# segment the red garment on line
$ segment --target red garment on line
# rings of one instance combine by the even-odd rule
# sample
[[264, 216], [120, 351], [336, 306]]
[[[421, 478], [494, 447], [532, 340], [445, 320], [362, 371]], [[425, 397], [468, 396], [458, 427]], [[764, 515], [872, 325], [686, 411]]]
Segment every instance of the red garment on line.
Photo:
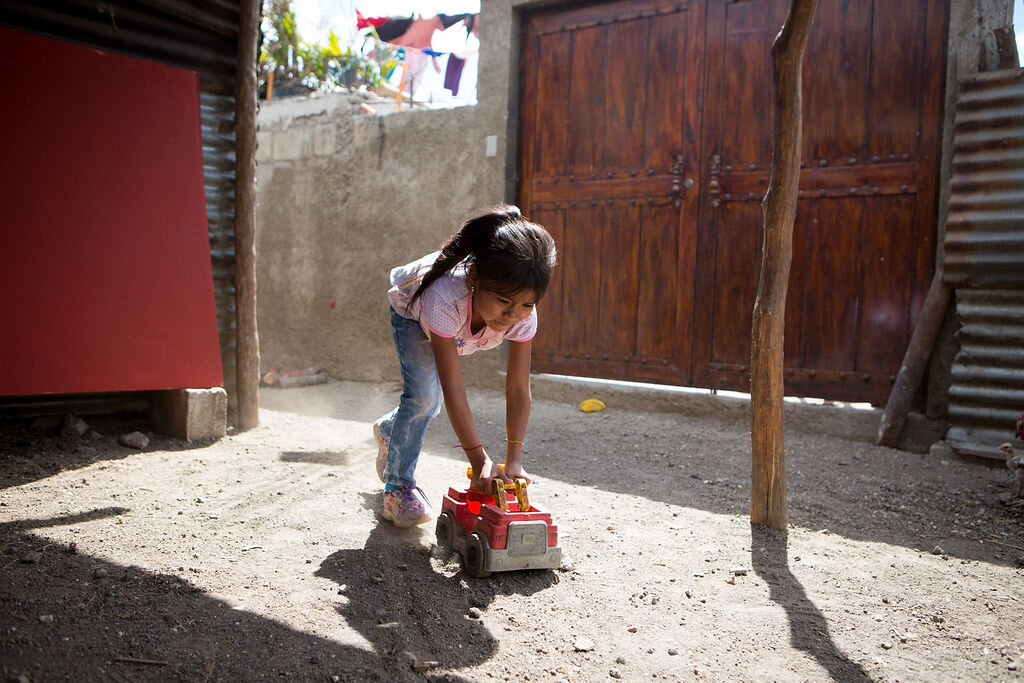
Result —
[[362, 29], [371, 26], [378, 27], [390, 21], [391, 17], [365, 17], [356, 9], [357, 25], [357, 29]]

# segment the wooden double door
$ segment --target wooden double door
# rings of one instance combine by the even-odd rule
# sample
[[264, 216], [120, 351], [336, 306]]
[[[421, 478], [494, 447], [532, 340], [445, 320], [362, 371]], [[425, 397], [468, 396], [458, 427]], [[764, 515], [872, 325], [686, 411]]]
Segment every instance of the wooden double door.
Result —
[[[767, 188], [772, 150], [773, 100], [770, 49], [790, 0], [635, 0], [539, 11], [525, 16], [521, 56], [519, 179], [520, 202], [529, 216], [550, 229], [560, 249], [560, 266], [541, 309], [541, 330], [534, 343], [536, 371], [748, 391], [751, 325], [761, 248], [760, 204]], [[820, 0], [804, 65], [804, 150], [786, 319], [785, 374], [786, 394], [881, 403], [887, 399], [930, 279], [934, 251], [936, 184], [939, 158], [946, 8], [942, 0]]]

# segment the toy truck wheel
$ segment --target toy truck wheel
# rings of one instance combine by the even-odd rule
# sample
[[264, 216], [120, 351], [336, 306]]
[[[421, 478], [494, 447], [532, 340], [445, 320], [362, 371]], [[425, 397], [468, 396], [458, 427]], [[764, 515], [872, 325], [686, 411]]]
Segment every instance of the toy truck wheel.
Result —
[[463, 561], [465, 570], [472, 576], [478, 578], [486, 578], [492, 573], [484, 568], [489, 550], [489, 546], [486, 540], [479, 531], [474, 531], [469, 536], [467, 540]]
[[454, 543], [454, 519], [452, 514], [446, 510], [441, 513], [438, 517], [435, 528], [436, 534], [436, 541], [439, 553], [444, 557], [448, 556], [452, 552]]

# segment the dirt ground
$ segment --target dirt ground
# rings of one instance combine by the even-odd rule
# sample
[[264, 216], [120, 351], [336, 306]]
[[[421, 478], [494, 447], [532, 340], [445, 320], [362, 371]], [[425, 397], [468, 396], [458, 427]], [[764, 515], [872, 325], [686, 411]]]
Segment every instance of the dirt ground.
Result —
[[[1011, 475], [1007, 470], [804, 432], [791, 420], [787, 434], [789, 530], [776, 534], [749, 526], [750, 445], [746, 420], [730, 414], [712, 418], [610, 405], [604, 412], [582, 413], [574, 403], [536, 400], [525, 446], [531, 501], [553, 513], [566, 561], [559, 570], [504, 573], [474, 580], [432, 551], [433, 526], [402, 531], [376, 518], [379, 494], [370, 424], [397, 400], [397, 386], [332, 381], [312, 388], [262, 390], [261, 427], [201, 445], [155, 436], [143, 451], [117, 445], [117, 436], [134, 425], [93, 419], [85, 435], [61, 436], [59, 425], [7, 424], [0, 432], [0, 664], [6, 681], [460, 680], [557, 681], [1020, 680], [1024, 674], [1024, 509], [1007, 503]], [[443, 414], [432, 426], [417, 475], [436, 506], [450, 483], [463, 486], [465, 461]], [[500, 392], [474, 391], [471, 398], [484, 441], [496, 452], [504, 437], [503, 399]]]

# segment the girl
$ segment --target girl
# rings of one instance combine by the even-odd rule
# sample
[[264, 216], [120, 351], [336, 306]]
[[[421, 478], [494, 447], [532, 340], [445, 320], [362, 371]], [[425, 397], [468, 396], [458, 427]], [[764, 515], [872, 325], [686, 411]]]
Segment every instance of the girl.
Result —
[[[531, 402], [529, 382], [531, 341], [537, 330], [536, 304], [544, 294], [556, 262], [555, 242], [544, 228], [526, 220], [515, 206], [502, 205], [471, 219], [436, 252], [391, 271], [390, 312], [393, 335], [403, 378], [403, 391], [397, 408], [374, 423], [373, 432], [378, 445], [377, 474], [385, 484], [382, 500], [382, 516], [401, 527], [422, 524], [432, 518], [429, 501], [415, 482], [414, 473], [428, 425], [440, 411], [442, 394], [450, 422], [472, 467], [472, 487], [487, 492], [495, 475], [509, 481], [516, 477], [528, 478], [520, 462]], [[506, 381], [506, 449], [504, 471], [495, 466], [478, 436], [462, 379], [459, 356], [498, 347], [506, 338], [510, 343]]]

